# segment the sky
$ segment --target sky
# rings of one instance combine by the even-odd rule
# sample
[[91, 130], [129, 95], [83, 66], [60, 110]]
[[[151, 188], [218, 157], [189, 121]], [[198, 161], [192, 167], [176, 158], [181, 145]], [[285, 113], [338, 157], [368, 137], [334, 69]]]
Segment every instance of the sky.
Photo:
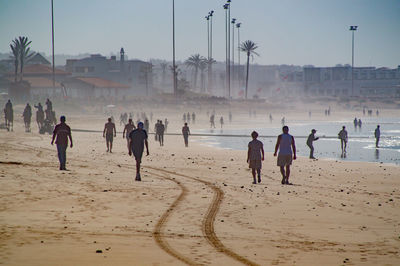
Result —
[[[231, 16], [241, 22], [240, 41], [251, 40], [257, 44], [260, 57], [254, 57], [253, 63], [269, 65], [276, 64], [330, 66], [338, 64], [351, 64], [352, 33], [348, 30], [350, 25], [357, 25], [358, 29], [355, 33], [355, 66], [382, 66], [394, 68], [400, 65], [400, 0], [231, 0]], [[158, 59], [172, 60], [172, 0], [54, 0], [55, 34], [55, 53], [75, 55], [83, 53], [99, 53], [106, 56], [118, 54], [122, 46], [129, 57], [143, 60]], [[183, 60], [196, 53], [207, 56], [207, 25], [205, 17], [210, 10], [214, 10], [213, 25], [213, 57], [218, 61], [225, 61], [225, 12], [222, 6], [227, 1], [217, 0], [175, 0], [176, 44], [176, 60]], [[31, 50], [51, 54], [51, 0], [0, 0], [0, 52], [10, 52], [9, 43], [18, 36], [26, 36], [32, 41]], [[235, 28], [235, 45], [237, 48], [237, 32]], [[246, 55], [242, 54], [241, 59], [243, 63]]]

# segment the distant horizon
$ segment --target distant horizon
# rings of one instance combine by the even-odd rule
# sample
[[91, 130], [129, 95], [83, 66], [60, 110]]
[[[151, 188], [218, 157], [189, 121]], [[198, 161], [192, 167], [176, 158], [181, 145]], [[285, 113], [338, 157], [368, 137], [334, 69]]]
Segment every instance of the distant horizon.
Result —
[[[398, 52], [400, 20], [400, 1], [394, 0], [379, 1], [373, 0], [325, 0], [292, 1], [288, 0], [254, 0], [250, 3], [242, 0], [231, 0], [231, 17], [242, 23], [240, 30], [241, 42], [252, 39], [259, 47], [256, 51], [261, 55], [250, 62], [262, 65], [296, 65], [333, 66], [337, 64], [351, 64], [351, 50], [352, 36], [349, 26], [357, 24], [358, 28], [355, 34], [355, 66], [370, 66], [396, 68], [400, 63], [400, 53]], [[126, 54], [130, 57], [145, 61], [155, 58], [172, 61], [172, 1], [156, 0], [150, 2], [135, 0], [120, 0], [116, 1], [98, 0], [79, 1], [75, 0], [55, 0], [54, 5], [55, 27], [55, 54], [75, 55], [85, 51], [89, 54], [118, 55], [120, 47], [124, 47]], [[176, 26], [176, 60], [183, 61], [196, 52], [207, 57], [207, 25], [205, 17], [210, 10], [214, 10], [213, 23], [213, 58], [220, 62], [225, 61], [225, 13], [222, 5], [227, 1], [219, 0], [175, 0]], [[50, 0], [1, 0], [0, 5], [0, 52], [10, 52], [9, 43], [18, 36], [27, 36], [32, 42], [32, 50], [51, 54], [51, 25]], [[237, 29], [235, 29], [235, 49], [237, 46]], [[242, 64], [245, 59], [245, 54], [241, 53]], [[234, 57], [237, 61], [237, 50]]]

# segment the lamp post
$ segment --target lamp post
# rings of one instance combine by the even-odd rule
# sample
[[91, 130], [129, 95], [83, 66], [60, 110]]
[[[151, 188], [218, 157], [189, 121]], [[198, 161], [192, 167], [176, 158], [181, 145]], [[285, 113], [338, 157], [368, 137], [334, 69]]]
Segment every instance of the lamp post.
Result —
[[352, 33], [352, 69], [351, 73], [352, 77], [351, 76], [352, 84], [352, 96], [354, 96], [354, 73], [353, 75], [354, 69], [354, 31], [356, 31], [358, 27], [359, 26], [350, 26], [350, 29], [349, 29]]
[[234, 55], [235, 51], [234, 46], [235, 46], [234, 39], [234, 30], [236, 19], [237, 18], [232, 18], [231, 22], [232, 26], [232, 76], [231, 81], [233, 85], [234, 83], [235, 76], [234, 71]]
[[209, 93], [211, 91], [212, 81], [212, 38], [212, 19], [214, 11], [212, 9], [205, 18], [206, 18], [207, 22], [207, 30], [208, 50], [208, 89]]
[[227, 3], [223, 5], [223, 7], [225, 10], [225, 24], [226, 42], [226, 84], [228, 91], [228, 98], [230, 98], [230, 87], [229, 80], [230, 82], [229, 73], [229, 51], [230, 41], [229, 37], [228, 32], [230, 29], [230, 27], [228, 17], [229, 4]]
[[238, 31], [238, 48], [237, 46], [238, 52], [238, 69], [237, 74], [238, 72], [238, 78], [239, 90], [241, 85], [240, 74], [240, 31], [241, 23], [238, 23], [237, 22], [236, 27]]
[[53, 90], [55, 90], [55, 63], [54, 46], [54, 19], [53, 4], [53, 0], [51, 0], [51, 8], [52, 26], [52, 76], [53, 86]]

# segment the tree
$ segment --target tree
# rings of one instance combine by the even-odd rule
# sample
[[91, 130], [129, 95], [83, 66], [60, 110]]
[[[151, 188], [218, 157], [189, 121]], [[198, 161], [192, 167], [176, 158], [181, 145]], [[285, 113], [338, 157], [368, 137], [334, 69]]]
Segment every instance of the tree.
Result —
[[196, 89], [198, 72], [200, 65], [205, 59], [205, 57], [204, 57], [199, 54], [196, 54], [191, 56], [185, 61], [185, 65], [190, 68], [194, 69], [194, 89], [195, 87]]
[[30, 46], [31, 42], [30, 40], [29, 42], [27, 37], [23, 37], [19, 37], [14, 39], [10, 45], [14, 59], [15, 69], [15, 81], [17, 81], [18, 69], [19, 67], [20, 69], [20, 73], [21, 75], [20, 80], [24, 79], [23, 78], [23, 69], [26, 62], [32, 57], [34, 53], [30, 53], [30, 49], [29, 44]]
[[208, 58], [210, 59], [206, 59], [206, 63], [208, 67], [207, 71], [208, 73], [208, 92], [211, 93], [212, 87], [212, 66], [215, 62], [216, 64], [216, 60], [212, 59], [214, 58]]
[[17, 78], [19, 66], [19, 61], [20, 45], [18, 39], [16, 39], [12, 41], [12, 44], [10, 44], [10, 48], [11, 48], [14, 60], [15, 72], [15, 82], [17, 82]]
[[251, 55], [253, 59], [254, 54], [255, 55], [259, 56], [260, 55], [256, 52], [255, 51], [258, 47], [255, 43], [249, 40], [247, 40], [240, 45], [240, 49], [241, 51], [246, 53], [247, 55], [247, 65], [246, 80], [245, 93], [245, 97], [247, 100], [248, 88], [249, 70], [249, 59]]

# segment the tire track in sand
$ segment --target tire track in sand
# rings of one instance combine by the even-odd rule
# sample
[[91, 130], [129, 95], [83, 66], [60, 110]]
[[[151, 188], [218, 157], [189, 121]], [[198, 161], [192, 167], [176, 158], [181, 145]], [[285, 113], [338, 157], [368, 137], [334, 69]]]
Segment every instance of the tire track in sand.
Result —
[[[194, 177], [189, 176], [171, 171], [166, 170], [154, 167], [147, 166], [147, 168], [165, 173], [182, 177], [197, 181], [206, 185], [214, 191], [214, 195], [213, 200], [202, 223], [202, 227], [203, 235], [214, 248], [218, 251], [246, 265], [250, 265], [254, 266], [258, 264], [238, 254], [224, 245], [217, 236], [215, 232], [214, 225], [215, 219], [224, 196], [224, 192], [218, 187], [210, 182]], [[177, 181], [171, 178], [167, 178], [181, 186], [185, 187]], [[183, 199], [183, 195], [182, 198], [178, 197], [173, 204], [178, 202]], [[159, 221], [160, 222], [164, 216], [164, 214]], [[167, 212], [171, 210], [172, 204], [170, 208]], [[166, 217], [168, 219], [169, 212]], [[165, 223], [165, 220], [161, 222], [161, 223]]]
[[[201, 265], [188, 258], [178, 252], [171, 247], [164, 238], [163, 231], [165, 225], [171, 214], [175, 209], [181, 201], [183, 201], [188, 192], [187, 188], [182, 184], [178, 181], [168, 176], [164, 176], [148, 172], [151, 174], [168, 180], [173, 182], [179, 186], [181, 190], [180, 194], [163, 214], [158, 221], [153, 232], [153, 236], [155, 240], [159, 247], [172, 256], [181, 261], [189, 265]], [[155, 171], [156, 169], [151, 168]]]

